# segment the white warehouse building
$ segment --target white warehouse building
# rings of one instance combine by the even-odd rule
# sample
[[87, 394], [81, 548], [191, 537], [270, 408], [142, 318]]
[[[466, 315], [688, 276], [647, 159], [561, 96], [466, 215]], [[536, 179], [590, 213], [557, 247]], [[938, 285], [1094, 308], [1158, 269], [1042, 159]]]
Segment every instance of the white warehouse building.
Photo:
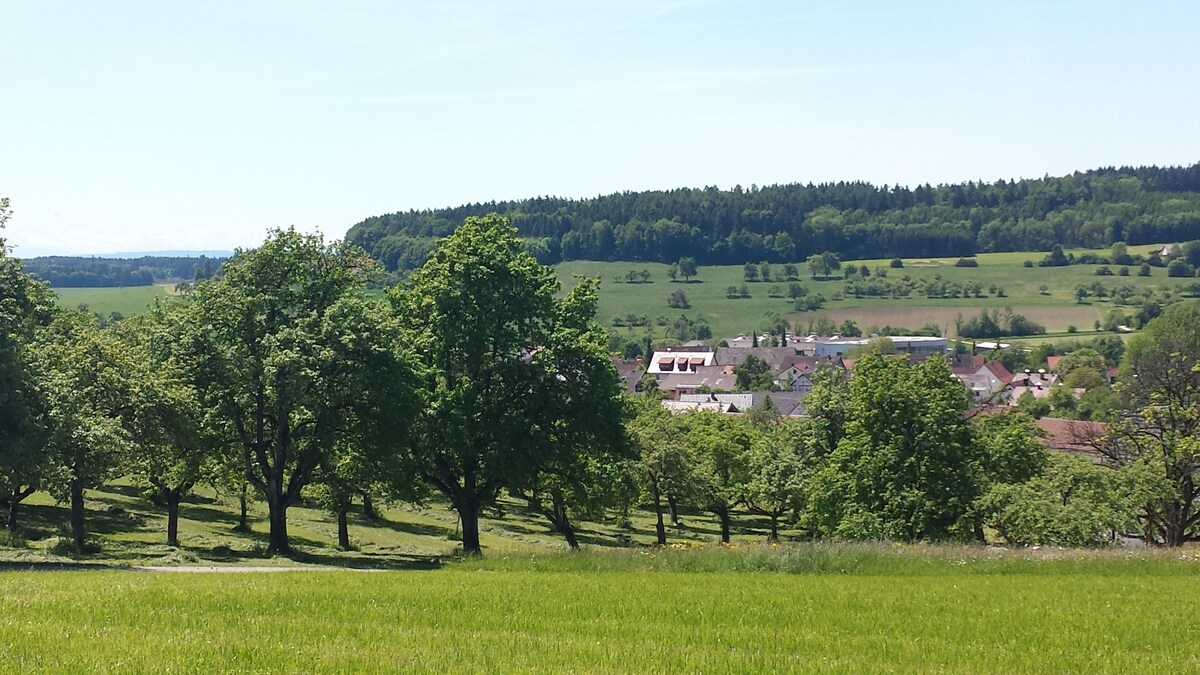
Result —
[[[898, 352], [907, 353], [920, 357], [926, 357], [937, 354], [945, 354], [948, 349], [948, 340], [944, 337], [916, 336], [884, 336], [891, 341]], [[817, 338], [812, 342], [815, 347], [815, 357], [837, 357], [842, 356], [851, 349], [865, 345], [878, 338], [867, 337], [845, 338], [835, 336], [830, 338]]]

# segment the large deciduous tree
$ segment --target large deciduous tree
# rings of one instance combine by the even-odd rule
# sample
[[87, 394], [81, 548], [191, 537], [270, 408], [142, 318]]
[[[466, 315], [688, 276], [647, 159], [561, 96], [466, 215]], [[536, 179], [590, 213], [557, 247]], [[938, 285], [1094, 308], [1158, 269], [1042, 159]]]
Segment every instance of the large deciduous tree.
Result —
[[1096, 440], [1096, 447], [1118, 466], [1141, 464], [1152, 470], [1165, 485], [1165, 492], [1144, 502], [1142, 516], [1145, 537], [1148, 541], [1177, 547], [1200, 536], [1200, 304], [1178, 303], [1168, 307], [1139, 334], [1129, 341], [1121, 371], [1121, 388], [1127, 400], [1127, 409], [1118, 422], [1109, 426], [1104, 437]]
[[187, 305], [164, 302], [145, 314], [116, 324], [110, 330], [115, 331], [125, 347], [136, 358], [126, 366], [137, 369], [129, 373], [131, 398], [119, 415], [130, 440], [123, 468], [152, 487], [157, 501], [167, 508], [167, 545], [179, 546], [178, 528], [180, 504], [202, 477], [202, 470], [213, 457], [220, 438], [206, 431], [196, 389], [192, 383], [194, 360], [183, 337], [191, 317]]
[[587, 283], [558, 302], [559, 285], [552, 269], [543, 266], [523, 250], [515, 229], [501, 216], [470, 218], [433, 251], [427, 263], [390, 295], [406, 327], [413, 331], [413, 345], [425, 370], [422, 385], [427, 401], [410, 447], [413, 464], [422, 477], [448, 499], [461, 519], [463, 551], [481, 553], [478, 518], [481, 508], [493, 502], [502, 488], [528, 486], [562, 452], [580, 452], [602, 439], [620, 435], [619, 391], [613, 367], [589, 324], [594, 305], [584, 299]]
[[598, 301], [598, 280], [582, 279], [558, 305], [554, 330], [545, 348], [538, 350], [535, 357], [552, 377], [547, 388], [532, 397], [542, 399], [546, 418], [545, 432], [530, 438], [544, 443], [540, 465], [532, 472], [517, 473], [508, 487], [511, 492], [522, 497], [563, 535], [572, 549], [579, 549], [571, 515], [599, 519], [607, 505], [618, 506], [628, 492], [621, 487], [628, 482], [628, 461], [636, 457], [636, 450], [628, 439], [623, 422], [628, 412], [624, 399], [619, 395], [620, 385], [607, 351], [607, 340], [603, 331], [593, 319]]
[[[50, 466], [44, 416], [47, 411], [34, 371], [31, 351], [35, 333], [49, 323], [52, 313], [53, 301], [45, 285], [34, 280], [23, 272], [21, 261], [10, 256], [4, 240], [0, 238], [0, 504], [7, 509], [6, 526], [12, 531], [17, 530], [19, 504], [39, 488]], [[0, 201], [0, 228], [8, 216], [8, 200]]]
[[720, 538], [723, 543], [730, 542], [732, 510], [743, 502], [750, 477], [750, 467], [748, 459], [753, 432], [746, 418], [723, 416], [710, 411], [686, 413], [690, 429], [688, 440], [696, 478], [692, 496], [697, 505], [717, 516], [720, 524]]
[[[288, 552], [287, 511], [343, 436], [352, 410], [369, 409], [403, 418], [407, 411], [402, 399], [380, 395], [369, 385], [406, 368], [395, 346], [403, 341], [390, 325], [377, 322], [365, 297], [364, 278], [373, 265], [360, 248], [341, 242], [326, 244], [320, 236], [303, 235], [291, 229], [273, 232], [259, 248], [239, 252], [223, 268], [217, 279], [199, 284], [190, 298], [196, 315], [191, 344], [197, 355], [197, 385], [211, 422], [237, 446], [236, 457], [248, 456], [249, 479], [263, 494], [269, 509], [269, 551]], [[399, 377], [398, 386], [410, 384], [412, 377]], [[379, 371], [379, 363], [397, 364]]]
[[135, 383], [140, 367], [135, 356], [109, 331], [99, 329], [93, 317], [77, 311], [59, 311], [48, 327], [39, 333], [36, 348], [36, 361], [41, 388], [47, 400], [46, 425], [54, 475], [48, 481], [51, 492], [61, 501], [70, 501], [72, 542], [77, 551], [82, 551], [86, 543], [84, 499], [85, 490], [98, 486], [110, 477], [128, 443], [128, 435], [121, 421], [133, 406]]
[[966, 389], [952, 375], [945, 359], [931, 358], [912, 366], [906, 358], [869, 354], [855, 364], [854, 376], [848, 387], [850, 415], [842, 437], [812, 481], [809, 514], [818, 533], [826, 536], [911, 540], [947, 538], [977, 495], [972, 475], [976, 452], [964, 414], [968, 404]]
[[747, 460], [749, 477], [746, 483], [745, 504], [750, 511], [767, 517], [770, 523], [769, 540], [778, 541], [778, 521], [790, 511], [799, 512], [804, 506], [805, 480], [811, 469], [808, 461], [811, 457], [811, 435], [808, 422], [787, 420], [761, 428], [753, 439]]
[[628, 424], [630, 435], [640, 454], [639, 466], [645, 487], [656, 517], [655, 529], [657, 545], [666, 545], [667, 541], [663, 510], [665, 498], [671, 510], [674, 521], [677, 517], [675, 501], [678, 496], [689, 492], [695, 482], [694, 461], [686, 447], [687, 419], [684, 415], [675, 415], [665, 408], [655, 396], [648, 396], [635, 402], [636, 416]]

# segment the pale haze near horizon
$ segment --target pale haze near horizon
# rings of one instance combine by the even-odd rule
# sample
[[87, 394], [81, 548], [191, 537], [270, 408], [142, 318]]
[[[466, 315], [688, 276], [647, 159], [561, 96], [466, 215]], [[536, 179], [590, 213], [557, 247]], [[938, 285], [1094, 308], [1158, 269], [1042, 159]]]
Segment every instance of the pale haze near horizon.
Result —
[[1196, 3], [1036, 2], [989, 3], [795, 2], [759, 3], [681, 0], [676, 2], [340, 3], [276, 2], [10, 3], [1, 10], [0, 195], [11, 198], [14, 215], [3, 235], [19, 256], [248, 247], [261, 241], [269, 228], [292, 226], [336, 238], [365, 217], [396, 211], [548, 195], [580, 198], [626, 190], [856, 180], [909, 185], [1056, 175], [1113, 165], [1185, 165], [1199, 161], [1200, 10]]

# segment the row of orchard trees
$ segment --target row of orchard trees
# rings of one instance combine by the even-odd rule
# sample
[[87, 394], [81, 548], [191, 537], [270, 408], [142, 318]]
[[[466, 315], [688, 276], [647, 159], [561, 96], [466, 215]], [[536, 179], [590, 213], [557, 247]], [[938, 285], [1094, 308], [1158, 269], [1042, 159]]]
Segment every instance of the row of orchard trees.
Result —
[[1177, 546], [1200, 537], [1200, 304], [1173, 305], [1130, 342], [1119, 391], [1124, 409], [1119, 420], [1100, 433], [1095, 426], [1078, 426], [1076, 443], [1094, 449], [1094, 460], [1047, 452], [1039, 442], [1037, 425], [1020, 411], [969, 414], [967, 394], [943, 358], [912, 364], [905, 357], [871, 353], [857, 360], [853, 378], [847, 381], [830, 369], [818, 371], [806, 405], [809, 417], [785, 421], [761, 410], [741, 417], [710, 413], [672, 414], [649, 398], [628, 427], [641, 453], [640, 470], [647, 500], [657, 515], [658, 543], [667, 543], [666, 514], [677, 524], [680, 506], [711, 512], [720, 522], [722, 539], [728, 541], [736, 507], [768, 518], [773, 539], [782, 520], [794, 524], [803, 536], [815, 538], [897, 540], [983, 539], [988, 530], [1008, 542], [1022, 544], [1096, 545], [1124, 533], [1139, 533], [1147, 542]]
[[423, 267], [380, 300], [363, 288], [373, 263], [357, 247], [287, 231], [274, 232], [260, 248], [241, 252], [185, 299], [102, 329], [79, 312], [55, 309], [49, 292], [0, 249], [0, 477], [9, 528], [16, 528], [21, 500], [42, 488], [71, 503], [74, 543], [84, 546], [84, 492], [117, 475], [137, 475], [168, 508], [168, 540], [176, 544], [179, 503], [201, 479], [250, 485], [268, 505], [271, 550], [288, 550], [287, 510], [305, 495], [339, 514], [339, 541], [348, 546], [345, 516], [353, 499], [381, 493], [407, 500], [439, 493], [460, 515], [465, 551], [480, 552], [478, 515], [504, 493], [524, 499], [575, 546], [574, 522], [643, 501], [657, 513], [658, 541], [666, 543], [664, 511], [677, 521], [682, 507], [713, 512], [727, 540], [741, 508], [767, 517], [774, 537], [785, 520], [812, 537], [918, 540], [980, 537], [987, 526], [1012, 542], [1092, 543], [1139, 526], [1148, 540], [1177, 545], [1196, 537], [1200, 495], [1196, 481], [1200, 442], [1200, 306], [1175, 304], [1130, 342], [1121, 391], [1126, 415], [1093, 442], [1115, 468], [1047, 455], [1036, 442], [1034, 426], [1021, 415], [967, 416], [967, 394], [940, 358], [915, 364], [875, 353], [859, 359], [849, 382], [822, 371], [806, 403], [810, 418], [781, 422], [767, 409], [748, 416], [672, 415], [651, 398], [625, 402], [595, 315], [598, 282], [584, 279], [562, 297], [553, 271], [535, 262], [504, 218], [473, 218], [440, 244]]
[[185, 301], [161, 304], [146, 314], [102, 329], [81, 313], [54, 309], [51, 295], [4, 252], [1, 265], [3, 342], [0, 346], [0, 472], [10, 528], [16, 528], [20, 502], [34, 491], [45, 488], [71, 503], [74, 544], [85, 545], [84, 492], [117, 475], [135, 475], [152, 487], [169, 512], [169, 542], [176, 544], [179, 501], [201, 480], [222, 475], [255, 487], [269, 508], [269, 550], [288, 551], [287, 511], [305, 492], [338, 513], [341, 545], [348, 545], [344, 518], [352, 498], [382, 491], [404, 499], [438, 491], [454, 506], [462, 521], [464, 550], [479, 552], [478, 513], [506, 489], [565, 517], [564, 501], [576, 474], [629, 451], [622, 424], [624, 405], [602, 331], [593, 321], [598, 282], [584, 279], [560, 299], [556, 275], [525, 252], [513, 229], [499, 216], [472, 219], [441, 243], [423, 268], [381, 300], [365, 292], [364, 277], [375, 265], [359, 248], [289, 231], [275, 231], [260, 248], [239, 252], [214, 279], [199, 283]]

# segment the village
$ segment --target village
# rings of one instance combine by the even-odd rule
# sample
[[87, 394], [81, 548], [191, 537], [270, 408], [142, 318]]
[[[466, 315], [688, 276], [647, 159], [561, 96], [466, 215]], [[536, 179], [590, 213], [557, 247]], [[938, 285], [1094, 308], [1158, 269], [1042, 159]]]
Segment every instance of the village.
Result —
[[[656, 350], [649, 361], [613, 359], [629, 393], [637, 395], [656, 390], [663, 406], [674, 412], [706, 410], [728, 415], [747, 414], [756, 409], [774, 410], [779, 417], [800, 418], [806, 416], [804, 401], [813, 388], [813, 376], [820, 368], [828, 368], [846, 378], [852, 378], [856, 357], [874, 348], [896, 353], [916, 362], [933, 357], [947, 358], [952, 373], [970, 395], [969, 415], [985, 414], [1032, 403], [1041, 406], [1033, 413], [1042, 432], [1041, 443], [1050, 450], [1083, 455], [1097, 462], [1102, 460], [1090, 441], [1103, 434], [1105, 423], [1054, 416], [1049, 402], [1057, 389], [1056, 399], [1078, 401], [1087, 393], [1088, 387], [1070, 385], [1058, 370], [1064, 356], [1048, 355], [1043, 367], [1021, 369], [1012, 373], [1000, 360], [989, 358], [989, 353], [1010, 345], [994, 342], [961, 343], [944, 337], [903, 335], [862, 337], [779, 335], [763, 332], [723, 339], [714, 347], [697, 340]], [[1107, 366], [1102, 369], [1102, 381], [1088, 384], [1107, 388], [1116, 382], [1118, 368]]]

